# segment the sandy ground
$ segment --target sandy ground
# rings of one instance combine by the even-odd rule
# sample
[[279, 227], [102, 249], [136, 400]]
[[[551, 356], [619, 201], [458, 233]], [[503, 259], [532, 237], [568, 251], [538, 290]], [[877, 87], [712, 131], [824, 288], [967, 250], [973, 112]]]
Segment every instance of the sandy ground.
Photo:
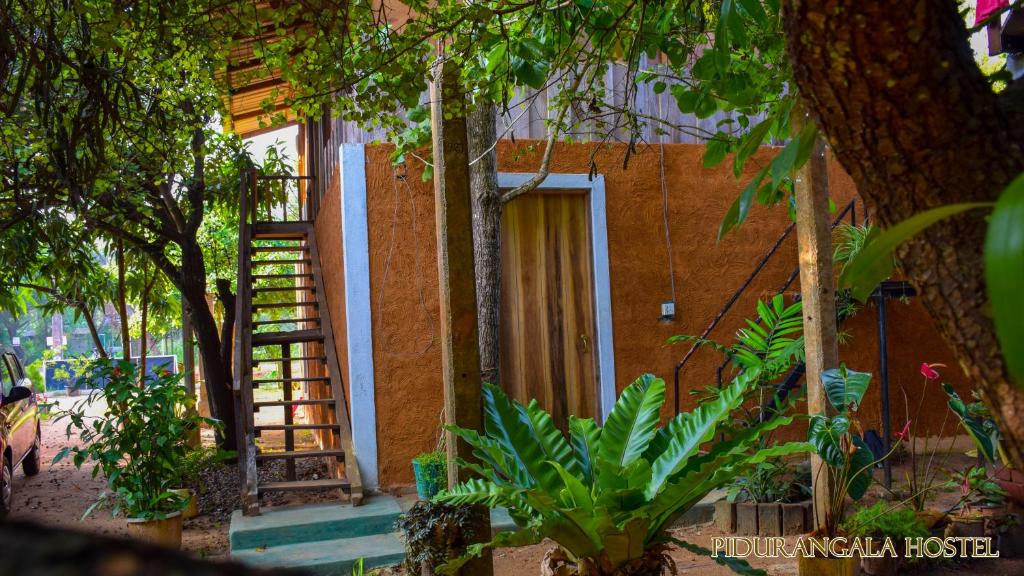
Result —
[[[12, 517], [65, 528], [79, 529], [118, 537], [126, 532], [123, 518], [113, 518], [108, 510], [98, 510], [85, 519], [79, 519], [105, 487], [105, 482], [100, 478], [92, 478], [89, 465], [80, 470], [75, 468], [69, 458], [52, 465], [51, 462], [58, 451], [70, 441], [65, 436], [66, 422], [50, 420], [42, 421], [43, 469], [39, 475], [29, 478], [20, 470], [16, 471], [13, 489], [13, 508]], [[200, 557], [220, 556], [227, 553], [227, 521], [216, 521], [206, 517], [199, 517], [185, 522], [182, 548]], [[81, 398], [51, 398], [66, 407]]]

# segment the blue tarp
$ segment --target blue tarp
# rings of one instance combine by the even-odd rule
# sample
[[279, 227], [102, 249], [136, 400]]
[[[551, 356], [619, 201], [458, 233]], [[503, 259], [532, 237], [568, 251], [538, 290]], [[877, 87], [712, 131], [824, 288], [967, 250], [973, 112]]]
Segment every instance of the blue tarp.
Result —
[[[65, 391], [69, 385], [84, 377], [84, 373], [80, 374], [78, 372], [88, 366], [88, 360], [52, 360], [44, 362], [46, 391], [50, 392]], [[176, 374], [177, 370], [176, 356], [171, 355], [165, 356], [147, 356], [146, 367], [147, 375], [155, 375], [157, 370], [168, 370]], [[131, 359], [133, 364], [138, 364], [138, 358], [136, 357]]]

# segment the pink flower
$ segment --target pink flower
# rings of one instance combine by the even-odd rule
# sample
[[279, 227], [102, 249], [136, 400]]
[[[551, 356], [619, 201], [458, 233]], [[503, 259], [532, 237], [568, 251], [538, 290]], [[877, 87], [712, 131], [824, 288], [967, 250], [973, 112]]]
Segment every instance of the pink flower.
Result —
[[940, 376], [939, 372], [934, 368], [938, 367], [944, 367], [945, 369], [946, 365], [939, 363], [927, 364], [929, 363], [922, 363], [920, 370], [921, 374], [928, 380], [934, 380], [939, 378]]
[[905, 424], [903, 428], [900, 432], [894, 434], [893, 437], [898, 441], [902, 441], [907, 439], [909, 433], [910, 425], [913, 420], [908, 420]]

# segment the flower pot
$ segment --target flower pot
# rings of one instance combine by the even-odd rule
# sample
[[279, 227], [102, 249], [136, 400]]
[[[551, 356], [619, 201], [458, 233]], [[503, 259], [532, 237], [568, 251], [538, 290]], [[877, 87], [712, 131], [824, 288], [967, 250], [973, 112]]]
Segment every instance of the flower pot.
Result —
[[782, 534], [785, 536], [803, 534], [810, 531], [813, 520], [813, 511], [811, 501], [804, 502], [790, 503], [784, 503], [780, 504], [782, 511]]
[[185, 509], [181, 512], [183, 520], [188, 520], [199, 515], [198, 508], [198, 499], [193, 491], [189, 488], [173, 489], [171, 492], [179, 495], [182, 499], [186, 499], [188, 503]]
[[807, 557], [801, 555], [798, 559], [798, 574], [801, 576], [859, 576], [861, 559], [855, 556], [845, 558]]
[[915, 512], [915, 514], [919, 520], [923, 523], [926, 528], [931, 529], [945, 518], [945, 514], [941, 511], [928, 509]]
[[985, 518], [979, 515], [955, 515], [950, 517], [950, 522], [946, 529], [946, 536], [953, 537], [974, 537], [979, 538], [985, 536]]
[[[899, 556], [893, 557], [885, 555], [881, 557], [862, 557], [860, 564], [861, 573], [865, 576], [897, 576], [902, 560]], [[882, 542], [873, 540], [870, 546], [870, 550], [873, 554], [880, 552], [883, 546]]]
[[182, 536], [182, 516], [180, 512], [175, 512], [162, 519], [143, 519], [131, 518], [127, 519], [127, 533], [130, 538], [174, 549], [180, 549]]
[[728, 501], [727, 499], [722, 499], [715, 502], [714, 518], [716, 526], [724, 533], [735, 533], [736, 529], [736, 503]]
[[413, 460], [413, 466], [416, 483], [417, 495], [422, 500], [429, 500], [439, 492], [447, 487], [447, 464], [443, 462], [437, 462], [423, 463]]
[[743, 536], [758, 536], [758, 504], [750, 502], [742, 502], [736, 504], [736, 533]]

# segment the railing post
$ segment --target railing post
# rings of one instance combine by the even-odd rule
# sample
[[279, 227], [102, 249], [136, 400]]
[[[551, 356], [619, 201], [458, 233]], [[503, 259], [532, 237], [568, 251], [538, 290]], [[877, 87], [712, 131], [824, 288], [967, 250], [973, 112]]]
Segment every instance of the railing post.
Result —
[[253, 425], [251, 367], [251, 291], [250, 282], [251, 218], [255, 218], [255, 212], [250, 212], [250, 208], [255, 209], [256, 170], [243, 170], [240, 175], [239, 220], [239, 240], [235, 325], [233, 394], [235, 399], [238, 440], [242, 509], [245, 515], [259, 515], [255, 444], [255, 433]]

